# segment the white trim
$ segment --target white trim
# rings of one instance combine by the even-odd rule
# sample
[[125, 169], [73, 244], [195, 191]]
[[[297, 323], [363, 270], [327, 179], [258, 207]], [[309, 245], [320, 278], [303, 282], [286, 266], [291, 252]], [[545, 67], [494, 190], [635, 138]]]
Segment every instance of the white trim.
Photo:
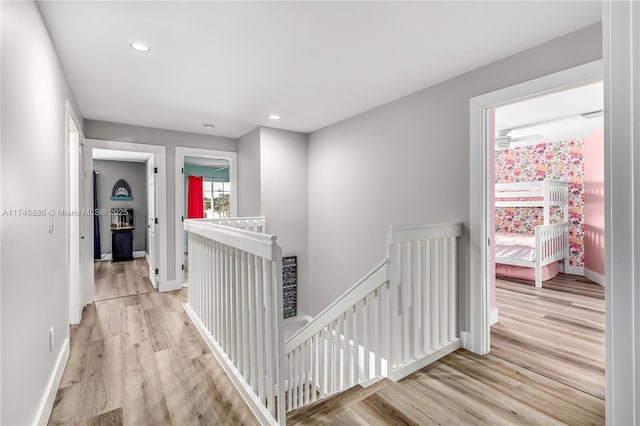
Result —
[[174, 201], [175, 221], [175, 281], [180, 285], [175, 289], [183, 287], [183, 275], [181, 266], [183, 262], [185, 250], [184, 246], [183, 227], [182, 217], [186, 215], [184, 211], [184, 176], [182, 170], [184, 167], [184, 157], [189, 156], [220, 159], [229, 161], [230, 199], [230, 213], [231, 217], [237, 217], [237, 152], [226, 151], [187, 147], [179, 146], [175, 146], [175, 180], [174, 191], [175, 197]]
[[598, 284], [602, 286], [605, 286], [606, 280], [605, 276], [586, 268], [584, 268], [584, 272], [583, 276]]
[[[123, 142], [104, 140], [90, 139], [86, 139], [86, 147], [85, 152], [91, 154], [93, 149], [109, 149], [113, 150], [151, 153], [156, 155], [156, 165], [158, 168], [158, 213], [159, 221], [158, 230], [160, 234], [159, 255], [159, 265], [168, 265], [168, 226], [169, 218], [167, 206], [167, 174], [166, 147], [161, 145], [155, 145], [130, 142]], [[168, 280], [167, 273], [169, 268], [165, 267], [159, 267], [159, 291], [168, 291], [175, 290]], [[93, 171], [93, 162], [92, 155], [85, 155], [85, 170], [88, 174]], [[87, 283], [93, 297], [95, 289], [94, 277], [92, 273]], [[88, 239], [90, 243], [90, 247], [93, 248], [93, 232], [91, 232]], [[85, 207], [93, 209], [92, 199], [90, 207], [87, 203], [89, 201], [85, 199]]]
[[419, 370], [445, 356], [455, 351], [461, 347], [461, 340], [458, 338], [439, 349], [417, 360], [414, 360], [404, 366], [398, 366], [388, 369], [388, 378], [395, 382], [402, 379], [412, 373]]
[[584, 267], [580, 266], [577, 266], [568, 265], [564, 266], [564, 273], [567, 274], [581, 276], [585, 276], [585, 271]]
[[56, 363], [48, 381], [33, 422], [34, 425], [47, 425], [50, 416], [52, 411], [56, 395], [67, 363], [69, 358], [70, 350], [70, 341], [68, 337], [64, 341]]
[[[133, 258], [141, 258], [143, 257], [149, 262], [147, 253], [144, 251], [133, 251], [132, 254]], [[93, 260], [96, 261], [111, 261], [112, 259], [112, 254], [110, 251], [109, 253], [105, 253], [101, 254], [101, 259], [99, 260]]]
[[468, 318], [470, 341], [463, 341], [463, 347], [481, 355], [487, 354], [490, 349], [489, 306], [489, 263], [490, 259], [488, 247], [489, 223], [488, 215], [490, 187], [488, 179], [488, 142], [489, 138], [486, 114], [489, 109], [519, 100], [582, 85], [601, 80], [603, 71], [603, 61], [599, 60], [582, 65], [472, 98], [470, 102], [470, 172], [470, 236], [469, 307]]
[[[64, 220], [65, 234], [65, 283], [66, 299], [68, 303], [67, 310], [67, 317], [69, 324], [78, 324], [81, 319], [83, 309], [86, 303], [84, 289], [89, 269], [83, 263], [86, 257], [86, 240], [79, 239], [86, 231], [87, 218], [78, 217], [78, 256], [76, 260], [71, 259], [71, 216], [66, 216]], [[71, 197], [70, 190], [71, 179], [70, 172], [70, 157], [69, 120], [73, 123], [77, 136], [78, 151], [82, 149], [83, 139], [82, 129], [70, 101], [65, 99], [65, 116], [64, 120], [65, 136], [65, 209], [70, 210]], [[78, 201], [83, 200], [84, 187], [79, 183], [85, 178], [80, 176], [83, 164], [79, 157], [79, 152], [77, 152], [78, 162], [78, 175], [73, 177], [78, 183]], [[77, 269], [77, 278], [72, 284], [71, 275], [71, 267], [73, 263], [73, 270]], [[78, 208], [84, 207], [79, 203]], [[81, 227], [85, 224], [84, 229]]]
[[636, 0], [603, 1], [603, 55], [605, 62], [604, 95], [605, 221], [605, 255], [606, 375], [606, 424], [612, 425], [640, 424], [640, 255], [636, 247], [640, 248], [640, 141], [640, 121], [637, 116], [640, 105], [640, 5]]
[[278, 424], [276, 420], [254, 392], [251, 387], [237, 370], [232, 362], [227, 356], [222, 348], [217, 344], [212, 336], [189, 305], [185, 302], [184, 309], [197, 330], [217, 360], [252, 412], [256, 417], [259, 423], [263, 425], [267, 424], [274, 425]]
[[491, 326], [499, 322], [499, 312], [497, 307], [496, 307], [490, 310], [489, 326], [490, 325]]

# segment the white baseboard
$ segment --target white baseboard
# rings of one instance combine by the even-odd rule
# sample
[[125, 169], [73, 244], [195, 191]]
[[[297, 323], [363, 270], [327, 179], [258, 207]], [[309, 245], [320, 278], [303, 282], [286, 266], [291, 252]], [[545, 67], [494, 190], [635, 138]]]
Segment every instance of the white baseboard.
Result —
[[179, 290], [184, 287], [183, 286], [178, 280], [168, 280], [166, 283], [166, 287], [161, 289], [158, 290], [162, 292], [170, 291]]
[[471, 333], [463, 331], [460, 331], [460, 338], [462, 345], [463, 348], [471, 351], [472, 345], [471, 337]]
[[589, 279], [602, 286], [605, 286], [606, 280], [605, 276], [586, 268], [584, 268], [584, 277], [588, 278]]
[[389, 379], [395, 382], [441, 358], [463, 346], [460, 339], [456, 339], [447, 345], [417, 360], [412, 361], [404, 366], [396, 367], [396, 369], [387, 373]]
[[[143, 251], [133, 251], [132, 255], [134, 259], [135, 258], [139, 258], [143, 257], [147, 258], [147, 262], [148, 261], [147, 254]], [[101, 258], [100, 261], [103, 261], [112, 260], [112, 253], [110, 252], [111, 253], [101, 254]]]
[[497, 307], [495, 308], [490, 310], [489, 317], [489, 324], [490, 326], [495, 324], [498, 323], [499, 319], [498, 309]]
[[38, 408], [33, 424], [36, 425], [47, 425], [51, 414], [60, 382], [69, 357], [70, 349], [69, 338], [66, 338], [62, 345], [62, 348], [48, 382], [47, 383], [44, 394]]
[[584, 267], [580, 266], [573, 266], [569, 265], [565, 268], [563, 264], [561, 262], [559, 269], [560, 272], [567, 274], [582, 276], [584, 276]]

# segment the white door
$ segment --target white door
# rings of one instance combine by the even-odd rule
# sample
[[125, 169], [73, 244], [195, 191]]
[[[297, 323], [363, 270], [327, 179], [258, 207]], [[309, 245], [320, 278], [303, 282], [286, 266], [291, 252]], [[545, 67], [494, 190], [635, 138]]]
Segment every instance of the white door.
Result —
[[157, 173], [155, 164], [155, 154], [152, 154], [147, 161], [147, 176], [148, 212], [148, 220], [147, 224], [148, 246], [149, 277], [151, 282], [155, 289], [158, 289], [159, 276], [158, 271], [159, 266], [158, 257], [159, 240], [158, 231], [158, 219], [157, 215], [158, 209], [157, 202], [158, 198], [157, 189]]

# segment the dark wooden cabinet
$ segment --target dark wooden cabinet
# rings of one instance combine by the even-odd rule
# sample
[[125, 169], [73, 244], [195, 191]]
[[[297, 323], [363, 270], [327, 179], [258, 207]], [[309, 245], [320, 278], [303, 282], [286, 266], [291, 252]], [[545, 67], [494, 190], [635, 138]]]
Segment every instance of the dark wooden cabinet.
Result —
[[129, 229], [112, 229], [112, 262], [124, 261], [133, 259], [133, 228]]

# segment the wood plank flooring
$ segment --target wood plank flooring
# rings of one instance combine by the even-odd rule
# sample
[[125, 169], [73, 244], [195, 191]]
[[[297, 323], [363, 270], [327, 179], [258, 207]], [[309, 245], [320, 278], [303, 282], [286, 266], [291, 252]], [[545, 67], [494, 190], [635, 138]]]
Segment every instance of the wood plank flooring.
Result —
[[500, 322], [492, 327], [492, 347], [490, 355], [482, 357], [464, 350], [459, 350], [396, 383], [384, 380], [367, 389], [358, 386], [338, 395], [289, 413], [288, 424], [328, 424], [423, 425], [436, 424], [469, 425], [482, 424], [501, 425], [604, 424], [604, 288], [581, 277], [561, 275], [536, 289], [531, 282], [506, 279], [497, 280], [497, 294]]
[[464, 350], [459, 350], [396, 383], [384, 380], [367, 389], [358, 386], [346, 392], [289, 413], [286, 422], [291, 425], [300, 424], [310, 425], [331, 424], [360, 425], [364, 424], [381, 425], [552, 425], [565, 424], [604, 425], [604, 404], [603, 400], [491, 355], [482, 357]]
[[605, 341], [604, 288], [583, 277], [560, 274], [556, 278], [543, 283], [543, 288], [537, 290], [532, 282], [503, 278], [496, 279], [496, 297], [499, 313], [499, 323], [491, 327], [491, 354], [600, 398], [604, 398], [605, 388]]
[[86, 307], [81, 323], [71, 328], [71, 345], [70, 358], [63, 376], [49, 421], [50, 425], [88, 424], [95, 425], [193, 425], [257, 424], [256, 420], [185, 314], [182, 306], [186, 299], [186, 289], [165, 293], [154, 292], [99, 301]]
[[94, 262], [95, 292], [95, 300], [99, 301], [119, 297], [152, 292], [156, 291], [153, 287], [149, 278], [149, 267], [145, 258], [136, 258], [133, 260], [120, 262], [102, 261]]

